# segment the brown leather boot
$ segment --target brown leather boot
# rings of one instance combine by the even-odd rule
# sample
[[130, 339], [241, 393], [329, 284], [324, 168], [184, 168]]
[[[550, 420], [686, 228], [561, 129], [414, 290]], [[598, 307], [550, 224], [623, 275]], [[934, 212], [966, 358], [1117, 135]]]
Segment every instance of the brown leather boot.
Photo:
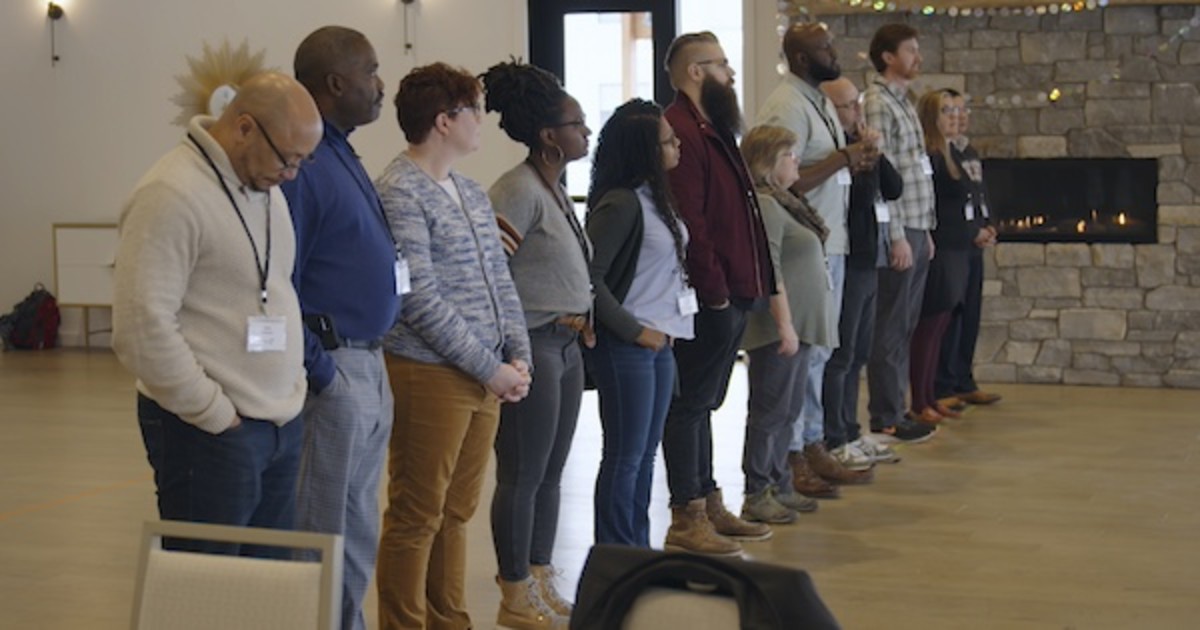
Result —
[[811, 470], [821, 477], [830, 482], [838, 484], [861, 484], [870, 483], [873, 478], [873, 470], [869, 469], [864, 471], [851, 471], [844, 466], [826, 450], [824, 444], [820, 442], [809, 443], [804, 446], [804, 455]]
[[705, 498], [706, 504], [706, 515], [716, 532], [720, 535], [739, 540], [748, 541], [763, 541], [771, 538], [772, 532], [769, 526], [764, 523], [752, 523], [742, 519], [730, 512], [724, 504], [721, 489], [716, 489]]
[[798, 493], [811, 498], [837, 498], [841, 495], [839, 489], [812, 471], [808, 464], [808, 460], [803, 453], [794, 451], [789, 453], [788, 459], [792, 474], [792, 483], [794, 490]]
[[666, 535], [664, 549], [671, 551], [682, 551], [712, 555], [739, 555], [742, 551], [741, 544], [717, 533], [706, 516], [706, 498], [692, 500], [684, 506], [671, 506], [672, 521]]

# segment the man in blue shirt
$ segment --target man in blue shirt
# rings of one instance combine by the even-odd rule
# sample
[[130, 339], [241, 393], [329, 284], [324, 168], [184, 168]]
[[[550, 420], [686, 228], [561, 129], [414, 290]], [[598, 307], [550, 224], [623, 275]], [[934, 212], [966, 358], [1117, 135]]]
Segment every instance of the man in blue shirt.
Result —
[[342, 629], [357, 630], [365, 627], [361, 604], [374, 567], [379, 535], [378, 485], [393, 420], [393, 400], [379, 342], [398, 316], [401, 293], [408, 283], [405, 263], [393, 239], [371, 181], [347, 137], [356, 126], [370, 123], [380, 115], [384, 86], [377, 74], [378, 63], [373, 47], [360, 32], [330, 25], [313, 32], [298, 46], [294, 61], [295, 77], [309, 90], [324, 120], [325, 135], [301, 175], [284, 187], [296, 232], [296, 262], [293, 278], [305, 322], [305, 364], [308, 371], [309, 393], [304, 407], [305, 433], [297, 496], [296, 529], [343, 534], [345, 541]]

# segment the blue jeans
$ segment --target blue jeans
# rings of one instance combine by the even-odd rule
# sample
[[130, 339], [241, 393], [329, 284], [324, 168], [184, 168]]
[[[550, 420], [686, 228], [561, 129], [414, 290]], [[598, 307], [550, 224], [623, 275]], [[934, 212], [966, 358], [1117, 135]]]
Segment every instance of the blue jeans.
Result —
[[[809, 354], [807, 371], [803, 385], [803, 402], [793, 428], [791, 442], [791, 451], [802, 451], [805, 445], [824, 441], [824, 421], [823, 380], [826, 364], [832, 356], [833, 348], [819, 345], [812, 345]], [[839, 321], [841, 311], [845, 278], [845, 255], [838, 254], [829, 256], [829, 272], [832, 291], [829, 298], [834, 309], [834, 321]]]
[[[302, 421], [297, 419], [280, 426], [268, 421], [244, 419], [239, 426], [215, 435], [189, 424], [140, 393], [137, 402], [139, 423], [157, 487], [159, 513], [162, 519], [291, 530], [294, 522], [296, 486], [303, 434]], [[199, 541], [168, 540], [163, 541], [166, 548], [264, 557], [291, 558], [292, 550], [288, 549]]]
[[664, 423], [675, 385], [675, 360], [670, 347], [655, 351], [620, 340], [603, 330], [599, 330], [595, 347], [586, 353], [587, 366], [599, 394], [603, 441], [602, 458], [594, 495], [595, 542], [649, 547], [649, 508], [655, 455], [662, 436]]

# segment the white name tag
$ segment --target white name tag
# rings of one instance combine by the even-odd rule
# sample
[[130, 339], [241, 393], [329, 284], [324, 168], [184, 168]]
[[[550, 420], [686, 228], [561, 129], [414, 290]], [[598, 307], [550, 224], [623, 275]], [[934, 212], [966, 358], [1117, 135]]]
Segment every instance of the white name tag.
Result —
[[985, 218], [990, 218], [990, 212], [985, 202], [981, 203], [979, 208], [981, 216]]
[[928, 155], [921, 155], [921, 164], [922, 172], [927, 176], [932, 176], [934, 171], [933, 172], [933, 168], [932, 163]]
[[890, 212], [887, 203], [883, 201], [876, 201], [874, 207], [877, 223], [886, 223], [890, 222]]
[[975, 207], [973, 202], [968, 201], [965, 205], [965, 217], [967, 221], [974, 221], [976, 214]]
[[411, 281], [408, 263], [404, 258], [398, 257], [395, 262], [394, 271], [395, 279], [396, 295], [402, 295], [411, 292]]
[[246, 350], [251, 353], [268, 352], [283, 352], [286, 348], [286, 321], [284, 317], [251, 316], [247, 318], [247, 329]]
[[680, 291], [677, 295], [677, 303], [680, 315], [685, 316], [693, 315], [699, 312], [699, 306], [695, 290], [691, 286]]
[[852, 184], [852, 178], [848, 168], [842, 168], [835, 173], [837, 185], [848, 186]]

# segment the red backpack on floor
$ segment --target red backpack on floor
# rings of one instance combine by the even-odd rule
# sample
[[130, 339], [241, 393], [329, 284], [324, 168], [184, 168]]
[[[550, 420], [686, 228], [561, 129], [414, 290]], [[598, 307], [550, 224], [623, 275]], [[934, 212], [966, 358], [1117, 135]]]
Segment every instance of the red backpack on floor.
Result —
[[56, 299], [41, 283], [37, 283], [29, 296], [15, 306], [12, 312], [0, 318], [0, 330], [5, 350], [13, 348], [20, 349], [46, 349], [56, 347], [60, 319], [60, 314]]

